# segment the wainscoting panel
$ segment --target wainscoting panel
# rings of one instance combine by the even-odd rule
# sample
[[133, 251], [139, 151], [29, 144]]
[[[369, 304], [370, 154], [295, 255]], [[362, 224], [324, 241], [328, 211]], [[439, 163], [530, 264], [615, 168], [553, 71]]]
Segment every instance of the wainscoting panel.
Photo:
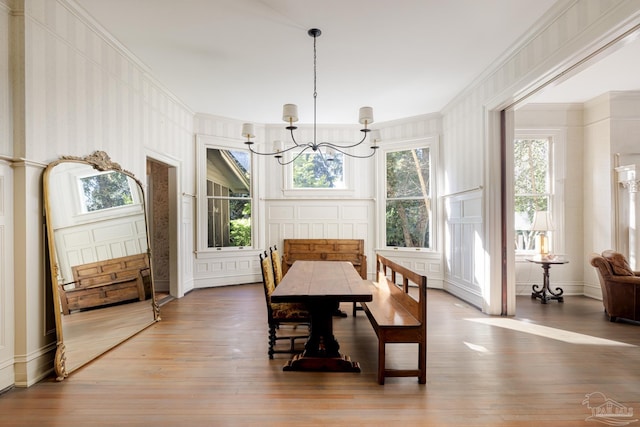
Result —
[[[324, 200], [278, 199], [268, 199], [266, 203], [266, 247], [276, 244], [283, 249], [283, 239], [300, 238], [332, 238], [365, 239], [365, 251], [368, 261], [368, 269], [370, 276], [375, 266], [375, 255], [373, 249], [375, 244], [374, 219], [374, 201], [370, 199], [328, 199]], [[293, 213], [292, 218], [287, 214]]]
[[483, 269], [475, 263], [484, 258], [476, 252], [483, 249], [478, 244], [482, 239], [482, 190], [478, 189], [458, 195], [453, 195], [445, 198], [445, 250], [447, 261], [445, 266], [444, 288], [453, 294], [477, 306], [482, 308], [482, 291], [477, 273]]
[[[397, 250], [379, 249], [375, 252], [415, 272], [427, 276], [427, 287], [432, 288], [443, 289], [443, 271], [442, 267], [443, 259], [442, 253], [429, 251]], [[371, 266], [370, 270], [375, 270], [375, 256], [370, 262]]]

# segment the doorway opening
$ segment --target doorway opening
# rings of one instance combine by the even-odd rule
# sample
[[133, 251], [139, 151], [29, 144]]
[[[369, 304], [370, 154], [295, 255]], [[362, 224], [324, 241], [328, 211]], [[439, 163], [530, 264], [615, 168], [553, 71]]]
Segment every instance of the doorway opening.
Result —
[[146, 167], [147, 171], [147, 194], [150, 248], [151, 248], [154, 285], [159, 305], [167, 302], [177, 296], [177, 225], [176, 210], [172, 203], [172, 194], [177, 194], [176, 182], [175, 178], [176, 168], [163, 162], [147, 157]]

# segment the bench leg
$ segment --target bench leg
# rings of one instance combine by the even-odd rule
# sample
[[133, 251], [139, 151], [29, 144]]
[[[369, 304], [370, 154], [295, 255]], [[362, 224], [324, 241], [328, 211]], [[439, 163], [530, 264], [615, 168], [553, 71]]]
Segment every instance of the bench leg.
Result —
[[419, 373], [418, 382], [421, 384], [426, 384], [426, 345], [423, 343], [419, 343], [419, 362], [418, 360], [419, 368]]
[[378, 359], [378, 382], [380, 385], [384, 385], [385, 379], [385, 368], [386, 364], [385, 357], [385, 341], [379, 338]]

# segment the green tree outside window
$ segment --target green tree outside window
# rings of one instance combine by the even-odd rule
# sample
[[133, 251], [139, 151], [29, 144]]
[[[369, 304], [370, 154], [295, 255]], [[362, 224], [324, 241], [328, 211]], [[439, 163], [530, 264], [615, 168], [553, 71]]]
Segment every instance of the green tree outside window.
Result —
[[127, 175], [116, 171], [85, 177], [80, 179], [82, 190], [84, 206], [87, 212], [91, 212], [133, 204], [134, 203], [129, 184]]
[[536, 211], [550, 211], [550, 205], [551, 195], [550, 160], [550, 138], [532, 138], [530, 139], [515, 139], [514, 144], [514, 197], [516, 250], [522, 250], [527, 251], [534, 250], [536, 233], [530, 229]]
[[430, 182], [430, 148], [413, 149], [386, 153], [386, 246], [394, 247], [425, 248], [430, 248], [431, 205]]

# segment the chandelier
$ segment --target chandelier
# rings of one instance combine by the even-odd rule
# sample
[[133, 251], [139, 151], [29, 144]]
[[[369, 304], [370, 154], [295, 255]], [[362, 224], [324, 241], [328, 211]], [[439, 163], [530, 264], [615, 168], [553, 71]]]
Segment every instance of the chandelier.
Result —
[[[350, 143], [317, 142], [316, 106], [317, 102], [317, 59], [316, 40], [321, 34], [321, 30], [313, 28], [308, 31], [308, 35], [313, 37], [314, 83], [313, 100], [313, 141], [305, 143], [298, 143], [293, 132], [298, 128], [292, 124], [298, 120], [298, 110], [296, 104], [284, 104], [283, 109], [283, 120], [289, 124], [285, 128], [290, 131], [293, 146], [285, 149], [282, 141], [274, 141], [273, 151], [265, 153], [255, 151], [251, 146], [255, 143], [250, 139], [255, 137], [253, 123], [246, 123], [242, 124], [242, 136], [246, 138], [245, 143], [251, 152], [259, 155], [274, 156], [282, 166], [293, 162], [309, 149], [318, 154], [326, 161], [334, 161], [337, 152], [356, 158], [367, 158], [373, 156], [379, 147], [380, 135], [379, 130], [373, 130], [368, 127], [373, 121], [373, 111], [371, 107], [361, 107], [359, 111], [359, 123], [365, 126], [361, 129], [362, 137], [358, 142]], [[346, 151], [362, 144], [369, 135], [371, 153], [363, 155], [359, 155]], [[283, 160], [283, 155], [295, 149], [295, 156], [289, 161]]]

